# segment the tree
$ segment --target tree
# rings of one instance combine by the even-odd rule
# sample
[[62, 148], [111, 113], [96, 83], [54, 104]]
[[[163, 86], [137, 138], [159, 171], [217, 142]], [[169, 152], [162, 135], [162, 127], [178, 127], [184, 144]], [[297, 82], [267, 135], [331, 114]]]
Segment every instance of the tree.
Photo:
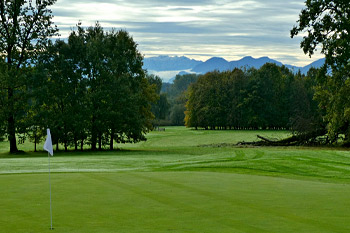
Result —
[[226, 76], [226, 82], [225, 86], [227, 90], [226, 89], [227, 98], [225, 102], [228, 105], [225, 107], [227, 110], [227, 118], [226, 120], [230, 130], [232, 127], [237, 128], [243, 128], [247, 126], [246, 117], [247, 119], [248, 114], [246, 111], [247, 107], [246, 103], [247, 95], [247, 86], [249, 82], [247, 75], [241, 70], [237, 68], [231, 71], [227, 71], [223, 74]]
[[325, 128], [324, 123], [323, 125], [321, 110], [318, 106], [319, 103], [314, 99], [316, 80], [318, 74], [318, 70], [314, 68], [311, 68], [306, 77], [298, 74], [294, 77], [288, 88], [289, 92], [289, 107], [290, 125], [296, 134], [305, 134], [309, 132], [316, 131], [320, 131]]
[[174, 82], [171, 86], [167, 92], [170, 99], [173, 100], [174, 100], [185, 91], [187, 90], [188, 86], [192, 83], [196, 82], [198, 78], [198, 75], [194, 74], [186, 74], [182, 75], [176, 75]]
[[[151, 105], [156, 99], [156, 86], [149, 83], [142, 68], [142, 56], [137, 49], [137, 45], [125, 30], [105, 32], [97, 22], [95, 27], [90, 27], [86, 30], [78, 24], [77, 30], [72, 32], [68, 39], [68, 43], [58, 40], [54, 43], [49, 43], [39, 57], [39, 61], [36, 67], [31, 86], [33, 95], [31, 114], [33, 118], [32, 124], [42, 130], [49, 125], [55, 136], [53, 140], [58, 146], [59, 142], [64, 144], [66, 150], [73, 145], [77, 151], [79, 142], [82, 150], [85, 141], [90, 143], [92, 151], [107, 146], [114, 149], [114, 143], [137, 142], [145, 139], [144, 134], [152, 127], [151, 122], [153, 116], [151, 112]], [[56, 116], [51, 119], [52, 115]]]
[[199, 76], [200, 75], [194, 74], [186, 74], [182, 75], [176, 75], [174, 82], [174, 83], [169, 85], [166, 90], [167, 98], [169, 101], [169, 119], [172, 125], [184, 125], [185, 112], [184, 114], [184, 112], [186, 107], [185, 107], [187, 99], [186, 98], [186, 93], [189, 88], [190, 84], [196, 82]]
[[151, 112], [151, 104], [156, 98], [155, 86], [150, 85], [142, 68], [143, 57], [137, 49], [137, 45], [133, 40], [129, 33], [123, 30], [106, 32], [97, 22], [94, 27], [90, 27], [85, 30], [79, 23], [77, 30], [72, 32], [69, 38], [69, 43], [76, 55], [75, 60], [75, 66], [81, 70], [82, 80], [86, 81], [86, 103], [88, 110], [86, 115], [88, 138], [90, 142], [92, 150], [100, 149], [104, 146], [109, 145], [110, 149], [113, 149], [113, 143], [137, 142], [145, 139], [144, 133], [152, 127], [151, 122], [153, 116]]
[[54, 4], [56, 0], [36, 0], [35, 2], [22, 0], [4, 0], [0, 2], [0, 52], [1, 60], [7, 64], [8, 82], [1, 82], [1, 89], [6, 90], [5, 103], [1, 107], [1, 111], [5, 114], [8, 139], [10, 143], [10, 153], [17, 152], [16, 133], [17, 123], [23, 115], [23, 106], [20, 102], [24, 103], [26, 101], [23, 94], [26, 90], [26, 79], [29, 66], [34, 63], [39, 52], [43, 50], [45, 45], [50, 37], [57, 34], [58, 29], [52, 24], [52, 12], [48, 7]]
[[45, 128], [49, 126], [54, 136], [53, 140], [58, 144], [60, 142], [64, 144], [65, 150], [67, 150], [69, 145], [74, 145], [77, 150], [78, 144], [78, 139], [83, 140], [82, 136], [86, 130], [85, 126], [87, 121], [84, 119], [87, 114], [86, 101], [86, 92], [87, 86], [79, 67], [77, 67], [74, 57], [74, 51], [69, 43], [68, 44], [58, 39], [53, 45], [51, 42], [44, 52], [39, 57], [39, 62], [36, 67], [36, 75], [34, 75], [32, 83], [33, 94], [32, 103], [33, 120], [32, 125], [35, 129], [38, 128], [45, 132]]
[[[317, 130], [320, 125], [320, 116], [317, 110], [317, 103], [312, 98], [313, 94], [314, 72], [310, 72], [311, 77], [306, 77], [299, 74], [294, 75], [289, 69], [284, 66], [280, 67], [275, 64], [266, 64], [258, 70], [253, 68], [246, 71], [235, 69], [231, 71], [220, 72], [216, 71], [208, 73], [199, 77], [196, 83], [191, 84], [187, 92], [187, 97], [185, 123], [187, 127], [201, 127], [207, 129], [256, 129], [260, 128], [265, 129], [281, 129], [292, 128], [303, 133], [307, 129], [313, 128]], [[307, 128], [304, 124], [310, 124]]]
[[161, 93], [162, 85], [162, 81], [160, 77], [152, 74], [150, 75], [147, 74], [146, 76], [149, 83], [154, 86], [157, 96], [158, 94], [158, 98], [157, 102], [153, 103], [152, 106], [152, 113], [154, 114], [155, 118], [155, 124], [158, 124], [159, 121], [164, 119], [168, 116], [169, 108], [170, 107], [168, 101], [167, 96], [165, 93]]
[[121, 30], [107, 33], [106, 37], [107, 51], [105, 55], [107, 72], [110, 82], [104, 86], [110, 86], [106, 95], [110, 97], [107, 102], [108, 107], [107, 122], [110, 138], [109, 143], [110, 149], [113, 149], [113, 140], [119, 143], [132, 142], [138, 142], [146, 139], [144, 134], [152, 128], [152, 123], [153, 115], [151, 111], [151, 103], [156, 101], [157, 94], [154, 86], [150, 85], [147, 79], [145, 72], [142, 68], [143, 62], [143, 57], [137, 48], [137, 45], [127, 31]]
[[220, 114], [222, 106], [218, 97], [222, 94], [219, 85], [222, 79], [221, 73], [217, 71], [213, 71], [199, 77], [197, 81], [191, 85], [190, 85], [188, 93], [188, 100], [186, 104], [185, 121], [185, 125], [188, 127], [202, 127], [206, 129], [215, 129], [216, 126], [220, 126], [219, 123], [220, 119], [225, 117]]
[[350, 102], [348, 98], [348, 94], [350, 89], [350, 34], [350, 23], [349, 19], [350, 15], [350, 5], [348, 0], [306, 0], [306, 8], [302, 10], [297, 24], [291, 31], [292, 38], [300, 33], [307, 32], [301, 43], [301, 47], [306, 54], [313, 55], [319, 45], [322, 49], [321, 52], [325, 55], [326, 61], [321, 73], [318, 76], [318, 84], [316, 88], [315, 98], [320, 102], [320, 109], [327, 109], [324, 118], [327, 123], [328, 133], [331, 137], [331, 141], [335, 142], [339, 135], [345, 135], [344, 142], [350, 145]]
[[180, 104], [175, 104], [172, 108], [170, 116], [171, 123], [174, 125], [181, 126], [185, 125], [184, 124], [185, 115], [186, 107], [182, 103]]
[[350, 15], [350, 8], [349, 1], [345, 0], [306, 0], [306, 8], [302, 10], [299, 16], [298, 25], [294, 26], [291, 32], [291, 37], [295, 37], [300, 33], [306, 32], [307, 34], [302, 40], [300, 45], [306, 55], [312, 56], [317, 49], [320, 44], [322, 48], [321, 53], [325, 54], [326, 60], [326, 65], [330, 66], [334, 72], [341, 71], [346, 71], [349, 75], [350, 67], [349, 59], [350, 55], [350, 23], [349, 19]]
[[6, 109], [7, 103], [7, 93], [5, 88], [3, 87], [7, 87], [9, 82], [9, 77], [6, 63], [4, 61], [0, 60], [0, 108], [0, 135], [1, 141], [4, 140], [4, 137], [6, 133], [6, 121], [7, 113]]
[[247, 71], [247, 75], [249, 79], [246, 85], [245, 95], [242, 100], [238, 100], [238, 106], [241, 106], [245, 112], [244, 115], [247, 121], [245, 125], [247, 125], [251, 128], [261, 128], [266, 129], [279, 128], [277, 129], [286, 128], [288, 123], [287, 100], [287, 93], [286, 82], [288, 76], [294, 77], [290, 71], [286, 71], [284, 67], [280, 67], [275, 64], [267, 63], [258, 70], [254, 69], [254, 68]]

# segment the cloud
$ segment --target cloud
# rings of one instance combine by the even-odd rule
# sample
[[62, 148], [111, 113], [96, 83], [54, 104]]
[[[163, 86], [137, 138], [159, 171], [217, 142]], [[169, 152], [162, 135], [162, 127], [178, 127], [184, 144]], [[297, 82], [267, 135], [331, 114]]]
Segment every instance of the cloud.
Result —
[[80, 20], [86, 26], [94, 25], [94, 21], [99, 21], [105, 29], [120, 28], [128, 30], [137, 42], [142, 53], [148, 56], [158, 54], [177, 55], [194, 54], [190, 57], [204, 60], [212, 56], [220, 56], [230, 60], [239, 58], [243, 55], [258, 56], [268, 56], [272, 58], [282, 58], [282, 62], [294, 61], [296, 65], [309, 64], [310, 60], [299, 48], [299, 39], [290, 39], [290, 30], [296, 23], [299, 14], [304, 5], [304, 0], [283, 1], [277, 0], [239, 0], [235, 1], [229, 0], [216, 1], [212, 0], [104, 0], [97, 1], [91, 0], [61, 0], [56, 3], [53, 10], [55, 16], [54, 20], [61, 30], [62, 37], [67, 37], [74, 25]]
[[175, 8], [170, 8], [171, 11], [192, 11], [195, 9], [191, 8], [179, 7]]

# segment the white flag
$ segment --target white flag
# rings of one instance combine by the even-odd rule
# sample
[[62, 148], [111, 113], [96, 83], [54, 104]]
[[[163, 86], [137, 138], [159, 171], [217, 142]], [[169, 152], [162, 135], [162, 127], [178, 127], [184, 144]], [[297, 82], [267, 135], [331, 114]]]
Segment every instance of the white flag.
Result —
[[47, 137], [43, 148], [52, 156], [53, 156], [53, 150], [51, 137], [50, 130], [48, 127], [47, 132]]

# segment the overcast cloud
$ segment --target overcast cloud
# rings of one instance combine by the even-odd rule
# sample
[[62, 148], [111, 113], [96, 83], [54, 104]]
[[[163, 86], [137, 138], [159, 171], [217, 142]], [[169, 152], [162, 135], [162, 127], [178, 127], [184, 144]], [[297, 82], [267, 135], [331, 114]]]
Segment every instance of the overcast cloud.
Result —
[[61, 37], [66, 38], [74, 26], [81, 20], [84, 26], [92, 26], [97, 20], [106, 29], [114, 28], [127, 30], [139, 45], [139, 50], [147, 57], [161, 55], [179, 56], [183, 55], [200, 60], [205, 60], [213, 56], [222, 57], [228, 60], [237, 60], [244, 56], [262, 57], [267, 56], [288, 64], [303, 66], [323, 56], [317, 54], [311, 59], [303, 53], [299, 46], [300, 38], [290, 39], [290, 30], [296, 23], [299, 14], [304, 5], [304, 0], [283, 1], [279, 0], [233, 0], [229, 1], [195, 0], [102, 0], [98, 1], [88, 0], [58, 0], [53, 8], [54, 20], [60, 29]]

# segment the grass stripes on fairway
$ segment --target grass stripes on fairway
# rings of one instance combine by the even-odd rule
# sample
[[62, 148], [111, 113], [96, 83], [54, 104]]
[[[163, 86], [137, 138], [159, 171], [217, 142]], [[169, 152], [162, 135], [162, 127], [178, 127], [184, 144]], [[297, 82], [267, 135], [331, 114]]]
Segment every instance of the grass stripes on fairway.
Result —
[[[325, 148], [244, 148], [230, 146], [238, 141], [254, 140], [257, 134], [279, 138], [284, 137], [289, 132], [277, 131], [199, 131], [189, 130], [182, 127], [167, 127], [165, 132], [153, 132], [148, 135], [148, 141], [138, 144], [124, 145], [122, 151], [83, 152], [55, 153], [51, 160], [52, 164], [53, 217], [54, 231], [50, 231], [49, 198], [47, 167], [47, 154], [43, 152], [37, 153], [29, 152], [14, 156], [4, 152], [0, 152], [0, 232], [97, 232], [244, 232], [350, 232], [350, 151]], [[28, 152], [33, 146], [29, 143], [20, 146]], [[0, 143], [0, 151], [8, 150], [6, 143]]]
[[[91, 153], [93, 152], [76, 153], [72, 152], [66, 153], [56, 153], [52, 159], [51, 167], [53, 172], [114, 172], [137, 171], [204, 171], [251, 174], [270, 176], [279, 176], [296, 179], [303, 179], [322, 180], [333, 183], [338, 182], [350, 183], [350, 151], [331, 150], [312, 148], [314, 149], [282, 148], [238, 148], [226, 147], [222, 148], [202, 147], [182, 147], [180, 148], [145, 148], [141, 150], [134, 149], [127, 151], [110, 152], [110, 151]], [[5, 155], [0, 161], [0, 174], [31, 173], [48, 173], [47, 155], [44, 153], [39, 154], [31, 153], [27, 153], [21, 157], [11, 158], [11, 155]]]

